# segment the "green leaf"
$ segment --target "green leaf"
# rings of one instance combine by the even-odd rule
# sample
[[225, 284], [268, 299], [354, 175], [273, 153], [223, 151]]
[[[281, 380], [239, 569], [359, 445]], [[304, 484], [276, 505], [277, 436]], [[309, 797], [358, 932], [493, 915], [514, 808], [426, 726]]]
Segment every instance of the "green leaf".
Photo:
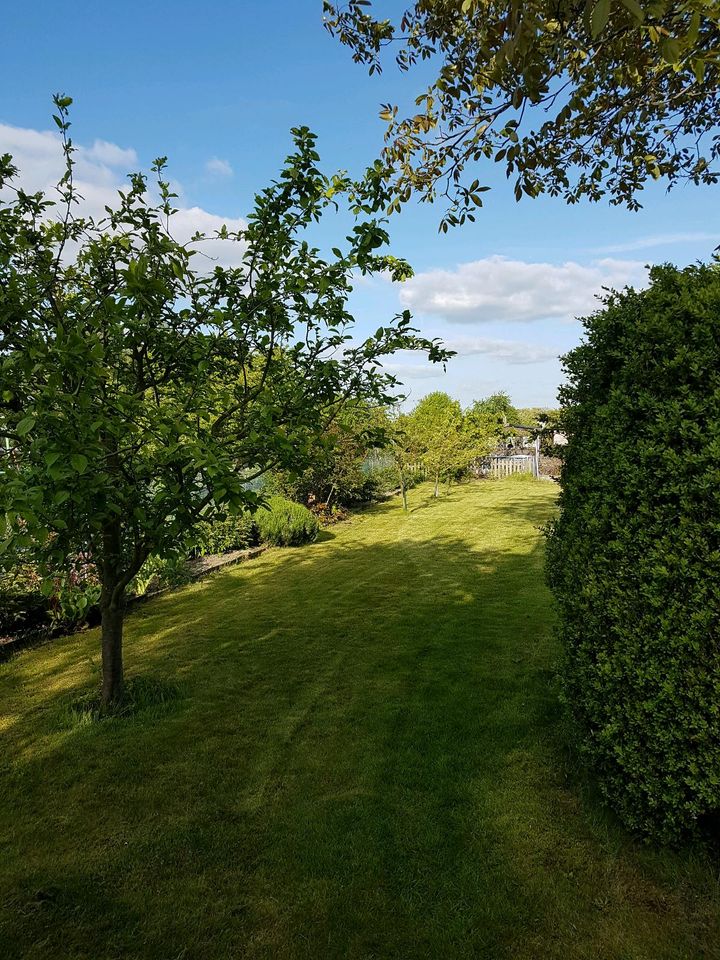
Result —
[[29, 415], [24, 418], [17, 424], [16, 433], [20, 436], [25, 436], [34, 426], [36, 422], [36, 417]]
[[611, 0], [598, 0], [593, 10], [591, 20], [591, 31], [593, 38], [597, 38], [604, 29], [609, 19], [611, 4]]
[[85, 472], [88, 464], [88, 458], [81, 454], [73, 454], [70, 459], [71, 464], [76, 471], [81, 474]]
[[628, 11], [634, 16], [638, 23], [643, 23], [645, 15], [643, 10], [637, 0], [621, 0], [621, 1]]
[[661, 41], [661, 52], [664, 60], [669, 64], [674, 64], [679, 62], [681, 58], [680, 47], [679, 40], [672, 38]]

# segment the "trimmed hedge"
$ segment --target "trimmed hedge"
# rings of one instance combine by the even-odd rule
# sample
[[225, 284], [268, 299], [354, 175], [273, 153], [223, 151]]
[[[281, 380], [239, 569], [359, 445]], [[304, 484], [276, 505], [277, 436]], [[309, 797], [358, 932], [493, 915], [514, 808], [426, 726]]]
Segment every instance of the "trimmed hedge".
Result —
[[604, 309], [585, 320], [586, 341], [564, 359], [569, 384], [560, 393], [569, 443], [563, 455], [561, 514], [549, 533], [548, 580], [557, 598], [564, 651], [564, 695], [606, 797], [630, 828], [661, 841], [675, 840], [697, 826], [699, 819], [720, 812], [720, 271], [717, 266], [694, 266], [681, 271], [666, 265], [652, 270], [649, 290], [609, 295]]
[[280, 546], [296, 546], [314, 541], [320, 529], [319, 521], [306, 507], [278, 496], [268, 498], [268, 507], [259, 509], [255, 515], [255, 520], [261, 541]]

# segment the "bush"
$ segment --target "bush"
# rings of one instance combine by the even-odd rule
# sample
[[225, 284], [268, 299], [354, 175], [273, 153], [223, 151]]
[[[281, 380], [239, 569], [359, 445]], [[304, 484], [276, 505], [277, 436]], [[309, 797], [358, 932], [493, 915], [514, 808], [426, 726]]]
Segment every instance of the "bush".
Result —
[[391, 492], [398, 489], [399, 485], [399, 481], [397, 469], [392, 465], [376, 466], [366, 472], [364, 485], [365, 499], [368, 501], [379, 499]]
[[267, 508], [258, 509], [255, 519], [261, 541], [280, 546], [296, 546], [314, 541], [319, 531], [319, 521], [306, 507], [278, 496], [269, 497]]
[[253, 517], [246, 514], [229, 516], [225, 519], [200, 524], [193, 539], [193, 552], [198, 555], [220, 554], [237, 549], [245, 549], [256, 544], [258, 540], [257, 528]]
[[628, 826], [661, 841], [674, 840], [720, 808], [720, 370], [720, 270], [707, 265], [680, 270], [667, 266], [652, 270], [649, 290], [610, 295], [604, 309], [585, 321], [587, 340], [564, 359], [569, 384], [561, 392], [570, 439], [563, 458], [561, 513], [550, 533], [548, 548], [549, 580], [558, 601], [564, 650], [564, 695], [579, 730], [582, 747], [597, 771], [603, 791]]
[[80, 571], [73, 569], [56, 579], [50, 602], [50, 614], [54, 621], [67, 627], [78, 626], [88, 621], [92, 614], [98, 615], [98, 607], [101, 596], [101, 588], [94, 565], [86, 564]]
[[152, 586], [152, 591], [178, 587], [188, 583], [191, 579], [186, 557], [181, 554], [177, 554], [164, 558], [153, 555], [147, 558], [140, 570], [133, 579], [128, 589], [129, 593], [137, 597], [144, 596]]
[[42, 582], [34, 568], [30, 564], [18, 563], [13, 569], [5, 572], [0, 579], [0, 636], [13, 636], [42, 628], [48, 624], [50, 616], [49, 600], [40, 590]]

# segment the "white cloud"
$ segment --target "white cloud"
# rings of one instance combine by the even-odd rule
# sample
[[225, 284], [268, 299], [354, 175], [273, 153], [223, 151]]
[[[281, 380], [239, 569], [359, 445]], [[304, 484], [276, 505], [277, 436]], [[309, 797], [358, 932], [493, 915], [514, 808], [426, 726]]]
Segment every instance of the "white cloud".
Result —
[[[138, 159], [136, 151], [102, 140], [97, 140], [89, 147], [76, 143], [74, 180], [78, 193], [83, 198], [82, 209], [86, 215], [101, 218], [105, 215], [105, 206], [116, 206], [118, 190], [127, 185], [126, 174], [137, 169]], [[55, 187], [64, 170], [61, 140], [59, 134], [53, 131], [40, 131], [0, 124], [0, 153], [10, 153], [19, 172], [17, 181], [27, 192], [44, 191], [51, 197], [55, 195]], [[244, 229], [245, 223], [241, 218], [224, 218], [196, 206], [182, 206], [182, 187], [172, 184], [179, 196], [178, 211], [171, 221], [171, 229], [176, 239], [186, 243], [194, 233], [213, 233], [224, 225], [232, 232]], [[245, 248], [243, 243], [213, 239], [197, 246], [207, 256], [225, 265], [240, 265]]]
[[[427, 333], [428, 337], [439, 336], [446, 348], [455, 351], [458, 358], [474, 356], [486, 356], [494, 361], [501, 361], [510, 365], [524, 365], [556, 361], [560, 351], [554, 348], [522, 341], [466, 336], [447, 337], [440, 333]], [[426, 360], [418, 360], [415, 352], [399, 351], [394, 357], [383, 364], [384, 369], [391, 373], [403, 382], [408, 379], [430, 379], [444, 376], [443, 364], [433, 364]], [[452, 372], [455, 357], [449, 361], [448, 371]]]
[[455, 270], [436, 270], [420, 273], [403, 284], [400, 293], [401, 303], [415, 312], [439, 315], [450, 321], [461, 323], [479, 323], [497, 321], [530, 321], [553, 318], [568, 320], [590, 313], [598, 307], [597, 297], [604, 287], [621, 288], [627, 285], [644, 286], [646, 282], [646, 267], [641, 261], [604, 259], [585, 265], [570, 261], [560, 265], [513, 260], [500, 256], [492, 256], [484, 259], [458, 265]]
[[698, 232], [685, 232], [687, 233], [661, 234], [638, 238], [631, 241], [595, 248], [597, 253], [621, 253], [669, 245], [702, 242], [707, 242], [716, 245], [720, 242], [720, 233]]
[[386, 361], [383, 365], [383, 369], [394, 376], [403, 384], [406, 380], [427, 379], [431, 379], [445, 376], [445, 371], [441, 364], [432, 363], [428, 361], [411, 363], [391, 361]]
[[[243, 229], [246, 223], [240, 218], [226, 218], [210, 213], [199, 207], [195, 206], [188, 208], [179, 208], [171, 221], [171, 228], [174, 238], [186, 244], [192, 235], [197, 232], [211, 235], [224, 226], [231, 232]], [[195, 247], [203, 254], [227, 266], [240, 266], [246, 247], [244, 242], [216, 239], [207, 239]], [[199, 258], [195, 257], [196, 264]]]
[[528, 342], [478, 337], [444, 337], [444, 346], [455, 351], [460, 356], [484, 355], [514, 365], [535, 364], [557, 359], [559, 351], [554, 348]]
[[122, 148], [115, 144], [104, 140], [95, 140], [91, 148], [80, 148], [82, 153], [90, 160], [111, 166], [129, 167], [137, 164], [138, 160], [137, 155], [135, 150], [131, 148]]
[[205, 168], [206, 173], [214, 177], [225, 178], [229, 178], [233, 176], [234, 172], [230, 163], [226, 160], [215, 157], [211, 157], [206, 163]]

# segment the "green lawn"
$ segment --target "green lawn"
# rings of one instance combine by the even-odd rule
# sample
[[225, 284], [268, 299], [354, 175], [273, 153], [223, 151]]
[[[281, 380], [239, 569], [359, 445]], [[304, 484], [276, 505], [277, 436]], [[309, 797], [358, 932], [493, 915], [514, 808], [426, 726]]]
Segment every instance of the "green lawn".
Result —
[[279, 550], [137, 609], [127, 623], [127, 672], [179, 682], [184, 695], [165, 712], [151, 708], [131, 719], [73, 724], [66, 705], [92, 686], [99, 670], [96, 630], [22, 654], [0, 669], [0, 954], [1, 958], [211, 960], [230, 958], [370, 958], [647, 960], [720, 957], [718, 870], [699, 852], [653, 852], [636, 844], [604, 814], [573, 765], [564, 741], [556, 697], [550, 599], [543, 581], [540, 525], [553, 513], [554, 484], [502, 481], [463, 485], [435, 503], [426, 487], [413, 491], [407, 517], [394, 500], [334, 528], [310, 548]]

